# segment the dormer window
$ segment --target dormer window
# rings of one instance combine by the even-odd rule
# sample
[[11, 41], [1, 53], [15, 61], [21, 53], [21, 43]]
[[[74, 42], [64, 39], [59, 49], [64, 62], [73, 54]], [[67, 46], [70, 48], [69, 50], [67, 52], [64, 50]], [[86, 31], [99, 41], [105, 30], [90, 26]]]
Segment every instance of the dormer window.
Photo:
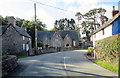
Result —
[[25, 37], [23, 35], [23, 40], [25, 40]]

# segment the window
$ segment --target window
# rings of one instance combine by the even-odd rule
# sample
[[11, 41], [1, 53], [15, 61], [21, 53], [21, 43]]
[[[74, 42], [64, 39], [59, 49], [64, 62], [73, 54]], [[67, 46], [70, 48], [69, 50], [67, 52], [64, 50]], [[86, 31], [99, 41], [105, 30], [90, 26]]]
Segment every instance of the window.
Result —
[[26, 47], [26, 51], [30, 50], [29, 49], [29, 45], [27, 43]]
[[55, 39], [56, 42], [58, 42], [58, 39]]
[[104, 36], [104, 29], [102, 31]]
[[23, 44], [23, 50], [25, 50], [25, 44]]
[[73, 41], [73, 45], [74, 47], [76, 43], [74, 42], [76, 41]]
[[25, 37], [23, 35], [23, 40], [25, 40]]
[[31, 40], [30, 37], [29, 40]]

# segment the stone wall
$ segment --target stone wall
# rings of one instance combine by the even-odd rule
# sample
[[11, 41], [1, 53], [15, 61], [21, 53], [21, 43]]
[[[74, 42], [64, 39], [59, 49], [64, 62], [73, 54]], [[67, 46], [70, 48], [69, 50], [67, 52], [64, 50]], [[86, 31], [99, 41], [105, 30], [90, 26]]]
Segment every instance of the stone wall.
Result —
[[63, 47], [64, 45], [63, 44], [63, 40], [60, 35], [56, 32], [55, 33], [52, 38], [51, 41], [51, 46], [56, 47]]
[[[72, 40], [71, 39], [67, 34], [64, 40], [64, 47], [68, 47], [66, 48], [72, 47]], [[67, 46], [68, 45], [70, 46]]]
[[[55, 32], [51, 39], [50, 40], [48, 36], [46, 36], [44, 37], [43, 42], [43, 48], [46, 48], [46, 44], [48, 49], [50, 47], [55, 47], [55, 48], [59, 47], [62, 48], [67, 47], [65, 48], [75, 47], [79, 46], [79, 41], [78, 40], [72, 40], [67, 33], [67, 35], [66, 35], [64, 39], [57, 33], [59, 32]], [[75, 45], [73, 45], [73, 41], [75, 42]]]
[[[23, 50], [23, 44], [25, 44], [25, 48], [26, 48], [27, 42], [30, 41], [29, 38], [25, 37], [24, 36], [25, 40], [23, 40], [23, 36], [19, 34], [13, 26], [8, 27], [7, 29], [2, 36], [0, 36], [1, 39], [2, 37], [2, 52], [3, 56], [5, 54], [12, 54], [23, 55], [24, 54], [25, 55], [26, 54], [26, 50]], [[30, 45], [29, 45], [30, 47], [32, 46]]]
[[18, 65], [17, 60], [18, 60], [16, 56], [12, 55], [8, 55], [7, 59], [2, 60], [2, 75], [5, 76], [11, 71], [15, 69]]
[[[75, 50], [79, 50], [80, 48], [78, 45], [77, 47], [65, 48], [50, 48], [41, 50], [37, 50], [36, 53], [36, 54], [40, 54], [53, 53], [62, 51], [66, 51]], [[33, 55], [35, 55], [35, 49], [33, 49]]]
[[13, 27], [14, 26], [11, 26], [7, 28], [7, 29], [2, 36], [2, 53], [4, 54], [9, 53], [14, 54], [16, 52], [21, 52], [22, 46], [22, 44], [21, 39], [22, 41], [21, 37], [22, 38], [18, 33]]
[[[48, 48], [50, 46], [51, 46], [49, 38], [47, 36], [45, 37], [44, 38], [43, 43], [43, 47], [46, 48]], [[49, 46], [47, 47], [46, 47], [47, 44]]]

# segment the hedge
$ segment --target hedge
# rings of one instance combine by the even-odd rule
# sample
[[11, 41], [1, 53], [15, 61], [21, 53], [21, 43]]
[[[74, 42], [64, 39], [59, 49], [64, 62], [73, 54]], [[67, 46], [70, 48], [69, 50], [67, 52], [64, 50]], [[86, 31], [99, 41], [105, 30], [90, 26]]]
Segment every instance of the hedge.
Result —
[[116, 34], [118, 35], [114, 35], [110, 37], [105, 38], [101, 40], [96, 41], [95, 44], [95, 50], [97, 55], [97, 59], [103, 61], [105, 61], [112, 64], [118, 64], [120, 49], [120, 34]]

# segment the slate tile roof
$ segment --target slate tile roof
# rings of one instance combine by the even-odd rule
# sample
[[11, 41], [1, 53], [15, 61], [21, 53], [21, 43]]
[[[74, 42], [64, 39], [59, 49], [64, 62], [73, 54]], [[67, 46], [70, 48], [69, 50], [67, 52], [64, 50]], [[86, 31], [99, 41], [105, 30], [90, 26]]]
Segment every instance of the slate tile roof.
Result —
[[16, 28], [15, 29], [20, 35], [30, 38], [32, 37], [23, 29], [17, 26], [14, 26], [11, 24], [8, 25], [4, 26], [0, 26], [0, 35], [3, 35], [5, 31], [6, 31], [9, 26], [12, 26], [14, 27], [12, 28]]
[[[58, 34], [64, 39], [67, 34], [69, 35], [72, 40], [79, 40], [77, 31], [75, 30], [60, 30], [59, 29]], [[44, 37], [46, 36], [50, 37], [48, 38], [51, 39], [55, 32], [56, 31], [38, 31], [37, 34], [37, 40], [39, 41], [43, 41]]]

